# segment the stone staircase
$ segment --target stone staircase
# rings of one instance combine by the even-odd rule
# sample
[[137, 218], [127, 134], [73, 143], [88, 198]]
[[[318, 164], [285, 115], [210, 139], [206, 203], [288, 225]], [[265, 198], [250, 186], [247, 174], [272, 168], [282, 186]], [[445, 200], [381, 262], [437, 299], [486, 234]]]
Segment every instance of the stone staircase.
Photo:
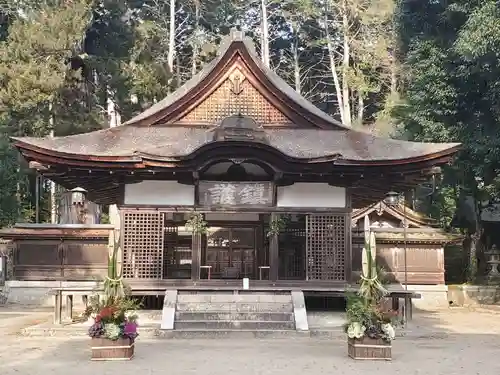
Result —
[[294, 299], [291, 292], [210, 291], [167, 291], [162, 319], [162, 330], [164, 335], [180, 337], [193, 336], [227, 335], [237, 333], [246, 333], [256, 336], [267, 336], [271, 334], [289, 334], [297, 332], [297, 328], [302, 328], [296, 326], [296, 315], [294, 307]]

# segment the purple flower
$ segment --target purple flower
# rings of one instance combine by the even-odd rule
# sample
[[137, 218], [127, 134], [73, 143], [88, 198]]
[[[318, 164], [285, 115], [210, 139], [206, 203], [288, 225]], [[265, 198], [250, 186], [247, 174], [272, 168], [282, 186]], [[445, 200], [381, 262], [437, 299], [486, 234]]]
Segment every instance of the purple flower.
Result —
[[137, 337], [137, 324], [134, 322], [126, 322], [123, 329], [124, 335], [134, 338], [136, 335]]
[[101, 337], [104, 333], [104, 328], [101, 322], [95, 322], [95, 323], [90, 326], [92, 327], [89, 327], [88, 333], [90, 337]]

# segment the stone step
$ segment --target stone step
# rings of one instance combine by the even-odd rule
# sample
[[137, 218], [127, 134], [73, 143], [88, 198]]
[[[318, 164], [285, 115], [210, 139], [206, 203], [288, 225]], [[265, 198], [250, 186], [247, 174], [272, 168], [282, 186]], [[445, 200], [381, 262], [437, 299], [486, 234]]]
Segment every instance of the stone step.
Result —
[[291, 294], [217, 294], [181, 294], [177, 296], [177, 303], [291, 303]]
[[240, 321], [228, 320], [207, 320], [203, 321], [176, 321], [174, 325], [175, 330], [184, 329], [196, 329], [219, 330], [235, 330], [239, 329], [246, 330], [295, 330], [295, 323], [292, 321], [256, 321], [244, 320]]
[[234, 312], [220, 311], [216, 312], [196, 311], [177, 311], [175, 315], [176, 321], [214, 321], [218, 320], [239, 321], [249, 320], [254, 321], [285, 321], [294, 322], [294, 315], [290, 312]]
[[176, 305], [176, 311], [197, 312], [293, 312], [293, 306], [291, 302], [287, 303], [198, 303], [194, 302], [188, 303], [178, 302]]
[[310, 334], [309, 331], [284, 330], [221, 330], [199, 329], [182, 329], [178, 330], [160, 330], [158, 333], [158, 338], [173, 339], [196, 339], [200, 338], [207, 339], [240, 339], [263, 338], [273, 339], [286, 338], [288, 339], [293, 338], [309, 338]]

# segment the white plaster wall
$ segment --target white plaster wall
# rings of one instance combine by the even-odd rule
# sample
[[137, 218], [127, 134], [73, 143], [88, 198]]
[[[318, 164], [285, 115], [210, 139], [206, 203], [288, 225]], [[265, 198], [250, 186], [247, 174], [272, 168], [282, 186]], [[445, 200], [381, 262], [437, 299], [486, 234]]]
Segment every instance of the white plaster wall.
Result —
[[194, 205], [195, 191], [194, 186], [186, 185], [181, 184], [175, 181], [164, 181], [148, 180], [133, 184], [126, 184], [125, 189], [124, 204], [129, 205], [153, 205], [157, 206], [166, 205], [182, 205], [189, 206]]
[[285, 207], [330, 208], [342, 208], [346, 206], [346, 188], [331, 186], [326, 183], [296, 183], [290, 186], [278, 187], [277, 196], [277, 207]]

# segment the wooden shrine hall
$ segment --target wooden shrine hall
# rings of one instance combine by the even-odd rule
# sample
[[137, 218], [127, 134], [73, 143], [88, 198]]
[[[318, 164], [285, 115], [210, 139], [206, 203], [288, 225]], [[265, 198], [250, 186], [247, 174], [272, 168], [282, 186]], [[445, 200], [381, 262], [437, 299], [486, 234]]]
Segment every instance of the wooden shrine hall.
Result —
[[[156, 285], [164, 288], [223, 287], [240, 286], [242, 278], [249, 278], [251, 285], [312, 290], [333, 285], [346, 285], [351, 282], [351, 217], [353, 208], [362, 208], [381, 200], [389, 190], [405, 191], [426, 180], [434, 167], [448, 163], [459, 148], [459, 144], [417, 143], [382, 138], [346, 127], [307, 101], [260, 61], [251, 42], [240, 32], [234, 30], [223, 42], [216, 58], [194, 77], [172, 94], [120, 126], [78, 135], [50, 138], [13, 138], [14, 144], [27, 161], [37, 165], [39, 173], [67, 189], [84, 188], [89, 200], [101, 205], [117, 205], [119, 209], [120, 255], [123, 277], [132, 285]], [[96, 276], [83, 273], [77, 277], [83, 280]]]

